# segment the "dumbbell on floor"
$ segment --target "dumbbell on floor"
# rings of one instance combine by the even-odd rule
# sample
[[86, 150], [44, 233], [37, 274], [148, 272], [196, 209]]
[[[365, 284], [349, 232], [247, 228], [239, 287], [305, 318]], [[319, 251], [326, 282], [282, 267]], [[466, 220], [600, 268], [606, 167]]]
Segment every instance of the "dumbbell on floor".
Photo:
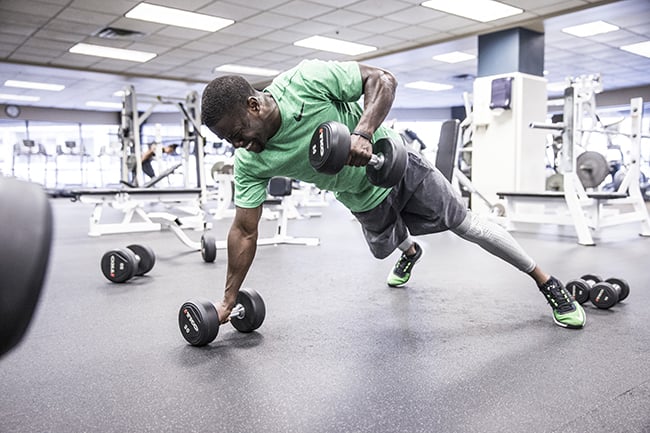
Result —
[[152, 249], [147, 246], [136, 244], [132, 244], [125, 248], [112, 250], [107, 252], [102, 256], [100, 265], [103, 275], [110, 281], [117, 283], [122, 283], [127, 281], [136, 276], [141, 276], [149, 272], [153, 267], [155, 263], [155, 255]]
[[629, 294], [629, 286], [627, 282], [619, 278], [609, 278], [603, 281], [597, 283], [590, 289], [590, 300], [597, 308], [604, 309], [609, 309], [619, 302], [627, 298]]
[[[210, 300], [197, 298], [186, 301], [180, 308], [178, 319], [181, 333], [187, 342], [193, 346], [205, 346], [214, 340], [218, 334], [220, 323], [216, 307]], [[248, 333], [258, 329], [264, 321], [266, 309], [262, 297], [253, 289], [241, 288], [238, 294], [235, 306], [230, 315], [230, 322], [239, 332]]]
[[[318, 172], [329, 174], [336, 174], [343, 169], [349, 156], [351, 147], [350, 131], [347, 126], [339, 122], [329, 121], [319, 125], [312, 137], [309, 149], [309, 158], [311, 166]], [[402, 178], [406, 170], [408, 159], [405, 146], [397, 144], [387, 137], [373, 143], [373, 154], [366, 168], [366, 175], [372, 184], [382, 187], [389, 188], [397, 184]]]
[[588, 300], [591, 300], [592, 304], [598, 308], [603, 309], [609, 309], [617, 303], [627, 298], [630, 291], [629, 285], [625, 280], [618, 278], [609, 278], [603, 281], [600, 276], [593, 274], [585, 274], [578, 279], [567, 282], [566, 287], [576, 301], [582, 304]]

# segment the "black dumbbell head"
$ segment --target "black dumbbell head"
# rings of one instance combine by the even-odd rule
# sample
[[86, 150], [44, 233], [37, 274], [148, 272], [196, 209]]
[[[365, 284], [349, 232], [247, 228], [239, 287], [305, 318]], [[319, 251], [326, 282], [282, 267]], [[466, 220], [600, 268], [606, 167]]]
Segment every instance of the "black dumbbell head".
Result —
[[109, 251], [103, 255], [100, 264], [103, 275], [111, 282], [122, 283], [132, 278], [137, 271], [138, 263], [135, 253], [128, 249], [117, 249]]
[[567, 282], [565, 286], [568, 291], [577, 302], [581, 304], [585, 303], [589, 299], [589, 295], [591, 287], [588, 283], [581, 279], [575, 279]]
[[582, 276], [579, 278], [585, 281], [591, 286], [595, 285], [595, 284], [600, 282], [604, 280], [598, 275], [594, 274], [586, 274]]
[[204, 261], [208, 263], [211, 263], [215, 261], [217, 253], [216, 243], [215, 238], [209, 235], [205, 234], [201, 236], [201, 254]]
[[208, 344], [216, 338], [220, 325], [217, 311], [213, 303], [206, 299], [192, 299], [185, 302], [180, 308], [178, 319], [181, 333], [187, 342], [194, 346], [203, 346]]
[[383, 157], [383, 164], [379, 167], [375, 167], [371, 165], [366, 165], [366, 174], [370, 182], [375, 185], [380, 187], [389, 188], [397, 184], [402, 178], [406, 170], [407, 162], [407, 152], [405, 146], [396, 143], [392, 140], [388, 138], [382, 138], [373, 144], [373, 154]]
[[609, 278], [605, 280], [605, 281], [613, 285], [614, 287], [619, 289], [618, 303], [629, 297], [630, 289], [629, 285], [627, 281], [620, 278]]
[[620, 289], [616, 288], [611, 284], [606, 282], [598, 282], [590, 289], [590, 300], [597, 308], [604, 309], [608, 309], [615, 305], [618, 302]]
[[150, 247], [143, 245], [137, 244], [127, 245], [127, 248], [137, 255], [139, 259], [137, 266], [137, 269], [135, 273], [136, 276], [141, 276], [147, 273], [154, 267], [155, 263], [155, 255], [153, 251]]
[[318, 172], [328, 174], [337, 174], [344, 166], [349, 156], [351, 142], [349, 129], [343, 124], [338, 122], [330, 121], [322, 123], [318, 126], [311, 139], [309, 149], [309, 160], [312, 167]]
[[236, 302], [244, 307], [244, 317], [232, 317], [230, 320], [234, 328], [241, 332], [246, 333], [252, 332], [261, 326], [265, 318], [265, 305], [261, 296], [253, 289], [242, 288], [239, 291]]

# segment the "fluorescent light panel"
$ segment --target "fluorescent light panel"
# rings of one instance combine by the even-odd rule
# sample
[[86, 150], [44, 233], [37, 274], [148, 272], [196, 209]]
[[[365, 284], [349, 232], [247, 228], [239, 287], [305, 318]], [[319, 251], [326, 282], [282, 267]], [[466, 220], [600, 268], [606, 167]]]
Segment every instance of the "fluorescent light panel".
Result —
[[121, 109], [122, 107], [122, 103], [111, 102], [97, 101], [87, 101], [85, 105], [90, 107], [105, 108]]
[[424, 81], [415, 81], [417, 82], [412, 82], [405, 84], [405, 87], [410, 88], [422, 90], [435, 91], [439, 91], [448, 90], [454, 88], [450, 85]]
[[239, 65], [229, 64], [225, 64], [214, 68], [214, 72], [222, 72], [235, 73], [247, 75], [266, 76], [274, 76], [280, 73], [280, 71], [276, 70], [254, 67]]
[[602, 21], [597, 21], [574, 26], [567, 27], [561, 30], [564, 32], [578, 37], [587, 37], [619, 30], [619, 27]]
[[440, 61], [448, 63], [457, 63], [474, 59], [477, 56], [459, 51], [451, 52], [434, 56], [431, 58], [434, 60]]
[[142, 2], [124, 15], [129, 18], [158, 23], [204, 31], [215, 32], [234, 23], [233, 20], [202, 14]]
[[523, 13], [522, 9], [514, 7], [492, 0], [432, 0], [421, 3], [422, 6], [481, 22], [486, 22], [493, 21], [498, 19]]
[[69, 49], [70, 53], [117, 59], [138, 62], [146, 62], [157, 56], [157, 53], [152, 53], [140, 51], [115, 48], [97, 45], [81, 43], [78, 43]]
[[620, 49], [631, 53], [650, 58], [650, 41], [643, 42], [633, 44], [621, 46]]
[[313, 36], [311, 37], [294, 42], [294, 45], [309, 48], [342, 54], [351, 55], [356, 55], [371, 52], [377, 50], [376, 47], [355, 43], [337, 39], [319, 36]]
[[8, 87], [12, 87], [32, 89], [40, 90], [59, 91], [63, 90], [65, 87], [64, 85], [45, 83], [14, 80], [8, 80], [3, 84]]
[[18, 101], [31, 102], [35, 102], [40, 100], [40, 97], [23, 95], [4, 94], [0, 94], [0, 100]]

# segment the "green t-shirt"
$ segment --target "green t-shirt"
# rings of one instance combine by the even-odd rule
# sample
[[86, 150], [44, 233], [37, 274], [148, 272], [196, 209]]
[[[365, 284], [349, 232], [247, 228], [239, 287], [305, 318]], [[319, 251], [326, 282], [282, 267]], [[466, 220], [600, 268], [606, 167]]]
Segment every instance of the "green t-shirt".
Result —
[[[259, 206], [267, 197], [267, 183], [272, 176], [283, 176], [314, 184], [320, 189], [334, 192], [336, 198], [353, 212], [360, 212], [370, 210], [382, 202], [391, 190], [372, 185], [365, 176], [365, 167], [346, 166], [336, 175], [321, 174], [314, 170], [309, 163], [309, 146], [311, 138], [318, 125], [326, 121], [337, 121], [347, 125], [351, 131], [355, 128], [362, 113], [362, 108], [358, 101], [362, 95], [362, 83], [360, 70], [357, 62], [330, 62], [307, 59], [294, 68], [278, 76], [264, 91], [270, 93], [278, 105], [282, 121], [280, 129], [267, 143], [265, 149], [258, 154], [241, 148], [236, 150], [234, 171], [236, 192], [235, 203], [238, 207], [250, 208]], [[400, 140], [399, 135], [389, 128], [382, 126], [373, 135], [374, 141], [389, 136], [395, 140]]]

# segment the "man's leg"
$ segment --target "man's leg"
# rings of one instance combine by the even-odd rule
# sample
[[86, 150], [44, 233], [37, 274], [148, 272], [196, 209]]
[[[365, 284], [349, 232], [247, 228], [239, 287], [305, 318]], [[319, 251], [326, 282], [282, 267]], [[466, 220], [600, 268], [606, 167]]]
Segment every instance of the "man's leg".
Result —
[[478, 245], [485, 250], [509, 263], [530, 276], [534, 281], [553, 309], [554, 322], [560, 326], [571, 328], [582, 328], [586, 320], [584, 311], [578, 302], [572, 299], [570, 295], [559, 280], [540, 269], [533, 260], [523, 249], [507, 230], [493, 222], [469, 212], [461, 224], [450, 230], [462, 238]]

